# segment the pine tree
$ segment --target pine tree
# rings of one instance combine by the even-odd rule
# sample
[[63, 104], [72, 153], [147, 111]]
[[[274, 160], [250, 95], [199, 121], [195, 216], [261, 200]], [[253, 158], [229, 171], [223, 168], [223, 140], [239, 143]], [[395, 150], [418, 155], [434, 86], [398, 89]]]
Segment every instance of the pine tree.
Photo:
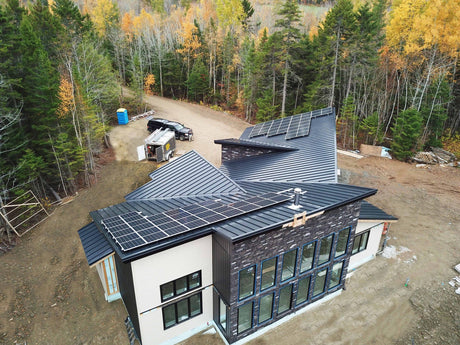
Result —
[[399, 114], [394, 127], [392, 128], [393, 134], [392, 152], [397, 159], [402, 160], [406, 160], [411, 157], [412, 153], [415, 148], [421, 130], [422, 120], [420, 112], [414, 109], [407, 109]]
[[199, 100], [204, 101], [206, 96], [208, 92], [208, 87], [209, 83], [207, 71], [203, 61], [199, 58], [194, 64], [186, 84], [188, 88], [189, 98], [195, 101]]

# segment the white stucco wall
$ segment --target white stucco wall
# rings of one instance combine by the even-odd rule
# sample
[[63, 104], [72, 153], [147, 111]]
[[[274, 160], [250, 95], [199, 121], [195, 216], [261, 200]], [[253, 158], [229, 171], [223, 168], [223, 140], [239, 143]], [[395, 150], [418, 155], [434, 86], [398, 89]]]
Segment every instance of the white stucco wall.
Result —
[[351, 256], [349, 265], [348, 270], [349, 272], [353, 269], [374, 258], [377, 252], [378, 251], [383, 229], [383, 222], [379, 221], [358, 221], [356, 232], [356, 235], [365, 231], [371, 228], [370, 232], [367, 246], [366, 250], [358, 253]]
[[[212, 236], [210, 235], [132, 262], [132, 269], [142, 341], [143, 345], [149, 345], [160, 344], [183, 333], [203, 325], [212, 320]], [[163, 329], [162, 306], [160, 291], [160, 285], [174, 280], [200, 270], [201, 270], [202, 288], [202, 305], [203, 313], [186, 321], [176, 325], [166, 330]], [[180, 300], [183, 295], [175, 300]]]

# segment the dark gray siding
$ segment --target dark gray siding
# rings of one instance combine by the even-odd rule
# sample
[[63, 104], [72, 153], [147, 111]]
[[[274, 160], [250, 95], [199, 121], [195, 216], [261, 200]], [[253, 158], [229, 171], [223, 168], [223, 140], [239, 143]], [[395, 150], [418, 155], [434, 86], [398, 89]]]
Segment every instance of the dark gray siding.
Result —
[[230, 275], [232, 243], [229, 239], [218, 233], [213, 233], [213, 242], [212, 247], [213, 252], [212, 256], [213, 264], [213, 280], [214, 286], [218, 291], [221, 296], [228, 305], [230, 301]]
[[121, 296], [125, 306], [132, 321], [134, 328], [141, 340], [140, 328], [138, 314], [136, 303], [136, 299], [132, 274], [132, 270], [131, 263], [123, 263], [117, 254], [115, 255], [118, 280], [120, 291]]
[[[331, 260], [318, 268], [316, 264], [319, 254], [318, 247], [316, 252], [314, 268], [299, 277], [312, 276], [319, 270], [328, 267], [329, 271], [326, 279], [329, 281], [331, 269], [334, 263], [344, 261], [341, 283], [336, 287], [313, 299], [311, 287], [308, 302], [295, 308], [295, 301], [299, 276], [300, 253], [304, 244], [320, 239], [332, 233], [335, 233], [351, 225], [352, 229], [349, 239], [353, 238], [358, 218], [361, 201], [357, 201], [327, 212], [322, 215], [308, 220], [303, 227], [278, 229], [258, 235], [234, 244], [232, 254], [230, 278], [231, 294], [228, 341], [232, 343], [250, 334], [315, 301], [320, 299], [329, 294], [343, 288], [346, 273], [352, 249], [352, 241], [348, 240], [347, 254], [335, 260], [334, 255], [337, 239], [335, 235], [332, 247]], [[238, 301], [238, 288], [239, 270], [256, 264], [256, 283], [254, 296]], [[277, 270], [277, 282], [275, 287], [265, 291], [261, 295], [260, 286], [261, 261], [279, 255]], [[282, 256], [286, 251], [298, 248], [296, 272], [295, 277], [287, 282], [280, 283]], [[237, 334], [237, 323], [238, 307], [251, 301], [254, 302], [254, 317], [253, 328], [241, 334]], [[259, 298], [269, 292], [275, 292], [274, 314], [271, 320], [259, 325], [257, 319]], [[293, 283], [293, 308], [281, 315], [277, 315], [276, 310], [278, 304], [279, 288]]]

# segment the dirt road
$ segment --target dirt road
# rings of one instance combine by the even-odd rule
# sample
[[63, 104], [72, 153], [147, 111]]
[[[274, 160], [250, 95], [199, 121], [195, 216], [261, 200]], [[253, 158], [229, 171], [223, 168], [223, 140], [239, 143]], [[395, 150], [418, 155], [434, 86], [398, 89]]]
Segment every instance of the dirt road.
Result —
[[[377, 158], [356, 159], [338, 156], [344, 182], [380, 189], [377, 195], [371, 198], [372, 202], [400, 219], [391, 229], [388, 255], [379, 257], [354, 272], [347, 284], [347, 289], [338, 297], [292, 319], [251, 342], [255, 345], [284, 344], [460, 344], [460, 298], [447, 283], [455, 274], [451, 267], [460, 261], [460, 170], [451, 168], [416, 169], [413, 165]], [[132, 144], [141, 143], [146, 134], [146, 119], [114, 128], [111, 137], [118, 159], [110, 161], [110, 154], [103, 159], [106, 163], [100, 168], [97, 185], [82, 192], [70, 203], [59, 207], [50, 218], [21, 239], [13, 250], [0, 256], [0, 344], [96, 344], [100, 345], [128, 344], [123, 322], [127, 314], [121, 302], [106, 303], [96, 269], [88, 267], [76, 231], [90, 221], [89, 211], [123, 201], [123, 196], [148, 180], [147, 174], [155, 168], [152, 162], [135, 162], [137, 156]], [[246, 126], [243, 121], [199, 106], [153, 97], [147, 99], [159, 116], [182, 122], [194, 129], [196, 136], [195, 142], [179, 142], [179, 151], [185, 152], [193, 147], [216, 165], [219, 161], [219, 146], [213, 144], [213, 139], [237, 137]], [[186, 341], [187, 345], [224, 344], [214, 335], [198, 335]]]

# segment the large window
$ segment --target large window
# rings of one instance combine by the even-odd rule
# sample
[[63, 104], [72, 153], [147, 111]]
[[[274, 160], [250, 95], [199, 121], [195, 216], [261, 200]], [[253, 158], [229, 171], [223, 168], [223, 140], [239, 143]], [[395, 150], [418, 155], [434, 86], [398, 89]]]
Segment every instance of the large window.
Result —
[[315, 253], [316, 245], [316, 241], [304, 245], [302, 251], [301, 261], [300, 272], [304, 272], [309, 270], [313, 268], [314, 257]]
[[254, 291], [255, 273], [256, 267], [255, 265], [250, 267], [249, 267], [240, 271], [239, 274], [239, 298], [240, 300], [253, 295]]
[[220, 297], [219, 298], [219, 323], [224, 330], [226, 331], [227, 327], [227, 307], [226, 305]]
[[336, 247], [335, 258], [339, 257], [345, 254], [347, 249], [349, 235], [350, 233], [350, 227], [349, 227], [342, 230], [338, 233], [338, 237]]
[[325, 289], [325, 285], [327, 276], [327, 268], [317, 272], [315, 278], [313, 292], [313, 297], [315, 297], [323, 293]]
[[238, 308], [238, 333], [241, 333], [251, 328], [252, 328], [253, 316], [253, 302], [250, 302]]
[[307, 301], [310, 289], [310, 286], [311, 276], [309, 276], [298, 280], [298, 290], [297, 294], [296, 305], [298, 305]]
[[280, 314], [290, 309], [291, 308], [292, 294], [293, 285], [291, 284], [290, 284], [280, 289], [279, 295], [278, 310], [278, 314]]
[[329, 289], [333, 288], [339, 285], [341, 281], [342, 272], [343, 268], [343, 260], [342, 262], [336, 263], [334, 264], [332, 268], [331, 275], [329, 283]]
[[318, 265], [320, 265], [330, 260], [331, 250], [333, 239], [333, 234], [330, 235], [321, 239], [320, 248], [319, 258], [318, 261]]
[[162, 308], [163, 314], [164, 329], [169, 328], [177, 324], [185, 321], [189, 319], [202, 313], [202, 296], [200, 291], [200, 293], [192, 295], [186, 298], [180, 300], [174, 303]]
[[272, 318], [273, 312], [273, 307], [274, 295], [275, 294], [271, 293], [260, 298], [259, 307], [259, 313], [258, 322], [259, 324], [264, 322]]
[[355, 254], [365, 250], [367, 247], [370, 230], [363, 232], [355, 236], [354, 239], [353, 245], [352, 254]]
[[288, 279], [293, 277], [295, 274], [297, 255], [297, 249], [294, 249], [284, 254], [283, 259], [281, 278], [281, 281], [284, 281]]
[[161, 298], [162, 302], [163, 302], [188, 292], [201, 286], [201, 271], [198, 271], [164, 284], [160, 286]]
[[271, 287], [275, 285], [276, 281], [277, 258], [278, 257], [273, 258], [269, 259], [262, 262], [261, 283], [261, 290], [264, 290]]

